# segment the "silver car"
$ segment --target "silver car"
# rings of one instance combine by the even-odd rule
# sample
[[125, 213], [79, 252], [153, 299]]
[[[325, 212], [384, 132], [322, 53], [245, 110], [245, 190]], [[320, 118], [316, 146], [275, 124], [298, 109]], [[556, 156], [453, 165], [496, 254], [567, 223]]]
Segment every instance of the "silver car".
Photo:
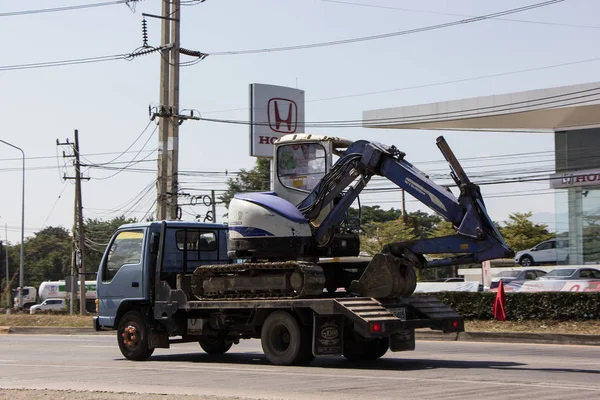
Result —
[[569, 280], [592, 279], [600, 279], [600, 270], [595, 268], [583, 267], [577, 268], [558, 268], [551, 271], [545, 275], [536, 279], [540, 280]]

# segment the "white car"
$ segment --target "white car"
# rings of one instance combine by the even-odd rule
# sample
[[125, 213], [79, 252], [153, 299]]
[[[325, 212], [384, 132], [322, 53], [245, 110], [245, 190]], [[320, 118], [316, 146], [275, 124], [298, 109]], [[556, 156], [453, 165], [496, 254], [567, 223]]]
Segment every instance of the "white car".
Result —
[[47, 299], [40, 304], [35, 305], [30, 308], [30, 314], [34, 314], [44, 312], [59, 312], [66, 311], [66, 303], [65, 299]]
[[[559, 261], [563, 262], [567, 260], [568, 256], [567, 246], [568, 248], [568, 240], [564, 239], [560, 240], [555, 239], [551, 239], [540, 243], [530, 249], [520, 251], [515, 254], [515, 263], [528, 267], [538, 264], [555, 264]], [[560, 253], [560, 257], [557, 256], [557, 247], [561, 249]]]

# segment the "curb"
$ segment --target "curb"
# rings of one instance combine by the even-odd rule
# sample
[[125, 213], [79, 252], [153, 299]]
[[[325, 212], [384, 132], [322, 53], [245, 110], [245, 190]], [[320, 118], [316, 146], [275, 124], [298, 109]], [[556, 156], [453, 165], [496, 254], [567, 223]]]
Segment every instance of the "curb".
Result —
[[432, 331], [431, 332], [425, 331], [422, 332], [418, 331], [414, 333], [417, 340], [456, 341], [485, 342], [522, 343], [545, 344], [576, 345], [585, 345], [600, 346], [600, 335], [559, 334], [533, 333], [505, 332], [471, 332], [447, 333]]
[[14, 334], [25, 334], [48, 335], [93, 335], [112, 334], [112, 331], [96, 331], [91, 328], [60, 327], [0, 327], [0, 333], [2, 333], [2, 328], [6, 328], [7, 331], [3, 333]]
[[[499, 332], [474, 332], [446, 333], [435, 331], [415, 331], [415, 337], [417, 340], [432, 341], [454, 341], [477, 342], [495, 342], [547, 344], [574, 345], [585, 345], [600, 346], [600, 335], [555, 334], [537, 333]], [[112, 331], [96, 331], [92, 328], [56, 327], [22, 327], [0, 326], [0, 334], [24, 334], [47, 335], [108, 335], [115, 333]]]

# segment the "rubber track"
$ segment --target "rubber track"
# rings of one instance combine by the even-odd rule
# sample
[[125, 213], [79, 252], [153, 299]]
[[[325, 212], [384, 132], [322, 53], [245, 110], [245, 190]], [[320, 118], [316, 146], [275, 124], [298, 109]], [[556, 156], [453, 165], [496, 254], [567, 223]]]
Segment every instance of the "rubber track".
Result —
[[[256, 299], [286, 299], [301, 298], [310, 296], [317, 292], [322, 292], [325, 282], [325, 277], [321, 267], [314, 263], [298, 261], [288, 261], [284, 262], [247, 263], [241, 264], [222, 264], [202, 266], [196, 269], [193, 274], [192, 285], [192, 293], [200, 300], [233, 300]], [[240, 272], [246, 273], [249, 271], [267, 271], [298, 272], [303, 276], [304, 284], [303, 288], [300, 292], [292, 291], [275, 290], [263, 291], [233, 291], [225, 293], [213, 292], [203, 293], [200, 297], [197, 293], [197, 287], [202, 288], [202, 280], [209, 277]]]

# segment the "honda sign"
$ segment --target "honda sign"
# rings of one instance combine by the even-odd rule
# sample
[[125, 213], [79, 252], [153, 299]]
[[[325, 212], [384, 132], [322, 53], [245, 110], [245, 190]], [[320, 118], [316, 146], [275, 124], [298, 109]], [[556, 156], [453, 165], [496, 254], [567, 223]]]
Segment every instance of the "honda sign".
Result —
[[285, 134], [304, 133], [304, 91], [292, 88], [279, 86], [260, 84], [250, 84], [250, 92], [251, 111], [250, 118], [251, 122], [250, 141], [250, 155], [257, 157], [273, 157], [273, 143]]

